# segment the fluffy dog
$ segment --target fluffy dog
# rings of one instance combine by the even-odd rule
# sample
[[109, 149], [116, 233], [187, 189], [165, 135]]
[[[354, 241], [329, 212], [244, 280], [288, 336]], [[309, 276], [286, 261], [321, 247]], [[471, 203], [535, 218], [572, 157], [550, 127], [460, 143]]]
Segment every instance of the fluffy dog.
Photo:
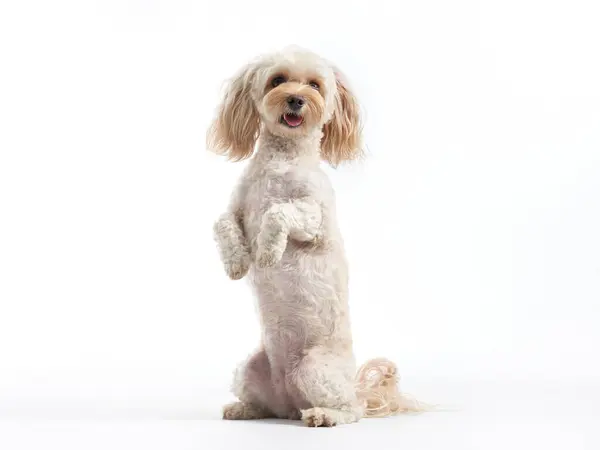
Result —
[[383, 415], [407, 408], [396, 388], [395, 366], [387, 360], [374, 360], [362, 368], [357, 386], [348, 308], [348, 273], [342, 238], [336, 220], [334, 191], [319, 162], [323, 159], [333, 165], [359, 157], [361, 152], [361, 128], [358, 104], [341, 72], [325, 60], [308, 51], [293, 48], [259, 58], [246, 66], [229, 82], [215, 120], [208, 133], [207, 142], [210, 149], [237, 161], [253, 156], [235, 190], [228, 208], [215, 224], [215, 236], [227, 276], [236, 280], [248, 275], [257, 297], [262, 334], [261, 346], [236, 371], [232, 390], [239, 401], [224, 407], [224, 419], [244, 419], [276, 418], [302, 419], [308, 426], [331, 426], [355, 422], [365, 415]]

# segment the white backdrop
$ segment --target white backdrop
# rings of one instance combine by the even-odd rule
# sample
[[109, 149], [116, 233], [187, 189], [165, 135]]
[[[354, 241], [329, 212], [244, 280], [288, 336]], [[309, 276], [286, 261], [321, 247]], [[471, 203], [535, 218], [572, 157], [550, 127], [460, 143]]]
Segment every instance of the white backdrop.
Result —
[[595, 1], [323, 1], [123, 1], [8, 1], [0, 5], [0, 414], [7, 417], [79, 417], [126, 414], [218, 414], [233, 367], [259, 342], [251, 294], [245, 283], [226, 279], [212, 239], [212, 222], [224, 208], [243, 163], [235, 165], [205, 151], [204, 134], [218, 100], [220, 84], [251, 56], [295, 42], [335, 61], [350, 78], [366, 113], [367, 161], [330, 171], [335, 188], [351, 269], [351, 308], [358, 361], [383, 354], [399, 363], [406, 389], [431, 401], [440, 380], [465, 382], [546, 381], [581, 387], [600, 378], [599, 344], [600, 288], [600, 9]]

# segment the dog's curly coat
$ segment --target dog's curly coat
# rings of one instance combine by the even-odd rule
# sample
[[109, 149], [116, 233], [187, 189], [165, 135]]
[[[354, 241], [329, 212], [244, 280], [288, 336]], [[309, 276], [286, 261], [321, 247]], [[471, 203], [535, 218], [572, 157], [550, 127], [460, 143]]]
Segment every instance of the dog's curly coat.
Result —
[[[248, 274], [257, 296], [262, 330], [262, 345], [236, 371], [233, 391], [240, 401], [224, 407], [224, 419], [254, 419], [271, 417], [301, 419], [309, 426], [327, 426], [355, 422], [365, 415], [383, 415], [410, 408], [397, 390], [395, 365], [387, 360], [374, 360], [360, 371], [361, 377], [357, 387], [348, 308], [348, 274], [342, 239], [336, 221], [334, 193], [327, 177], [320, 167], [321, 158], [334, 165], [360, 156], [361, 130], [358, 104], [340, 71], [321, 58], [305, 50], [294, 48], [259, 58], [246, 66], [230, 81], [214, 122], [208, 133], [208, 148], [236, 160], [243, 160], [256, 152], [235, 190], [228, 210], [214, 225], [215, 236], [227, 275], [237, 280]], [[378, 369], [379, 378], [373, 380], [365, 375], [370, 368]]]

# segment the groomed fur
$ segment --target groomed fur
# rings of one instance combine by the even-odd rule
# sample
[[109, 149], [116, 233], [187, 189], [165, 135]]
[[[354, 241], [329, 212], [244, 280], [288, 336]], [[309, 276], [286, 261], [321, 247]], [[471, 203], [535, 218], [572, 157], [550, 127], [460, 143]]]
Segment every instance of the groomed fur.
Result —
[[323, 132], [324, 135], [321, 144], [321, 153], [322, 157], [335, 166], [344, 161], [355, 159], [361, 156], [362, 143], [361, 138], [362, 126], [360, 116], [360, 110], [358, 102], [341, 79], [340, 75], [336, 76], [337, 93], [335, 100], [335, 106], [332, 119], [324, 125]]
[[399, 381], [396, 365], [392, 362], [384, 358], [377, 358], [369, 361], [359, 368], [356, 377], [356, 386], [358, 399], [364, 406], [364, 417], [382, 417], [403, 412], [420, 412], [432, 410], [433, 406], [422, 403], [411, 397], [401, 392], [398, 385]]
[[361, 155], [359, 105], [340, 72], [318, 56], [299, 49], [289, 49], [282, 52], [261, 57], [242, 70], [229, 84], [208, 136], [209, 148], [234, 160], [248, 158], [256, 150], [234, 192], [228, 209], [216, 223], [214, 231], [226, 273], [234, 280], [247, 275], [257, 297], [262, 336], [259, 346], [236, 371], [233, 390], [239, 401], [224, 407], [223, 417], [227, 419], [255, 419], [273, 417], [303, 420], [308, 426], [329, 426], [354, 422], [365, 416], [382, 416], [410, 409], [397, 388], [395, 366], [387, 360], [372, 360], [356, 374], [348, 309], [348, 275], [343, 243], [336, 220], [334, 191], [319, 164], [322, 159], [334, 165]]
[[210, 129], [207, 136], [207, 147], [218, 153], [227, 155], [230, 160], [237, 161], [243, 160], [252, 154], [259, 129], [260, 119], [250, 94], [254, 73], [253, 68], [249, 66], [243, 70], [236, 76], [229, 83], [215, 120]]

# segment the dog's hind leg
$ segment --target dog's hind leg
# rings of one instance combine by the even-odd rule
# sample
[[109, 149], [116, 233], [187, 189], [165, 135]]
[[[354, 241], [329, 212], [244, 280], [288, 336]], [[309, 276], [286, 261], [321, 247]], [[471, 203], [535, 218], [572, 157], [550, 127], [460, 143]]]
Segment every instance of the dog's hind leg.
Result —
[[358, 421], [363, 416], [363, 410], [356, 397], [354, 382], [354, 361], [352, 356], [341, 357], [339, 353], [323, 347], [314, 347], [305, 355], [294, 373], [293, 382], [300, 397], [299, 402], [302, 406], [301, 410], [302, 420], [309, 426], [318, 427], [322, 426], [329, 427]]
[[223, 419], [228, 420], [252, 420], [270, 418], [275, 416], [267, 410], [254, 404], [238, 401], [240, 402], [234, 402], [227, 405], [223, 408]]
[[276, 416], [270, 406], [272, 402], [273, 393], [273, 389], [271, 381], [271, 369], [266, 353], [261, 349], [248, 358], [236, 371], [233, 384], [233, 393], [238, 397], [239, 402], [232, 403], [225, 406], [223, 410], [223, 418], [230, 420], [245, 420], [271, 418]]

